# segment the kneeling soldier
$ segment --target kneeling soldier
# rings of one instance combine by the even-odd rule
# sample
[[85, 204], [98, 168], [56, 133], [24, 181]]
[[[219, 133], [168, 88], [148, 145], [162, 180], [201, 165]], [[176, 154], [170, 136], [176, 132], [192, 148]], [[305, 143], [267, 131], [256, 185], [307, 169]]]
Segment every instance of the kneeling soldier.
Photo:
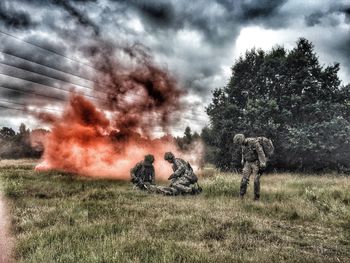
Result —
[[155, 172], [153, 164], [154, 160], [154, 156], [149, 154], [144, 157], [144, 161], [137, 163], [134, 168], [132, 168], [130, 172], [131, 176], [131, 181], [134, 185], [140, 189], [145, 190], [146, 190], [148, 185], [153, 185], [155, 182]]
[[199, 194], [202, 190], [197, 183], [198, 179], [196, 175], [195, 175], [191, 166], [189, 163], [180, 158], [176, 158], [171, 152], [166, 152], [164, 156], [165, 160], [172, 164], [173, 174], [169, 178], [171, 181], [171, 185], [166, 189], [170, 190], [171, 194], [175, 195], [182, 194]]

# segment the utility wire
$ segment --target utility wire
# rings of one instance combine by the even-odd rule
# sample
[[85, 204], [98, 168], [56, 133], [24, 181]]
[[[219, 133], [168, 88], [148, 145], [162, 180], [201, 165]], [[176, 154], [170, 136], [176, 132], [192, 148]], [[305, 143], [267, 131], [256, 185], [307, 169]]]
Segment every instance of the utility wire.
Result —
[[94, 88], [78, 84], [54, 77], [49, 76], [26, 69], [24, 69], [20, 67], [18, 67], [4, 63], [0, 61], [0, 64], [16, 69], [20, 69], [21, 70], [29, 73], [38, 75], [43, 77], [46, 78], [57, 80], [61, 82], [63, 82], [79, 87], [91, 90], [108, 95], [108, 93], [107, 92], [95, 90]]
[[40, 96], [51, 99], [62, 101], [66, 101], [65, 99], [58, 97], [48, 95], [35, 92], [35, 91], [24, 90], [19, 88], [18, 89], [16, 88], [5, 86], [0, 86], [0, 88], [12, 90], [18, 92], [32, 95], [34, 94], [36, 96]]
[[[80, 61], [74, 58], [71, 58], [52, 50], [42, 47], [38, 45], [22, 39], [15, 36], [9, 33], [0, 30], [0, 33], [8, 37], [11, 37], [16, 40], [30, 45], [38, 48], [45, 51], [65, 58], [69, 60], [77, 63], [91, 68], [98, 71], [103, 72], [99, 69], [98, 69], [91, 65]], [[42, 66], [45, 66], [52, 69], [76, 76], [77, 77], [90, 81], [95, 82], [95, 81], [90, 80], [77, 75], [72, 74], [68, 72], [66, 72], [35, 62], [27, 59], [0, 51], [2, 53], [20, 58], [30, 62], [38, 64]], [[17, 77], [2, 73], [0, 73], [0, 74], [19, 79], [26, 81], [33, 82], [33, 83], [57, 89], [59, 89], [66, 92], [71, 92], [66, 90], [36, 82], [29, 80]], [[81, 95], [90, 97], [98, 100], [102, 99], [86, 94], [79, 94]], [[44, 75], [36, 72], [34, 72], [33, 73], [42, 75]], [[70, 83], [71, 84], [79, 86], [78, 85], [78, 84]], [[12, 66], [4, 63], [2, 63], [8, 66]], [[27, 71], [29, 70], [21, 69]], [[45, 76], [51, 78], [53, 77]], [[80, 86], [84, 87], [85, 86], [79, 85]]]
[[[19, 105], [25, 107], [29, 107], [34, 105], [29, 105], [22, 103], [17, 102], [8, 100], [6, 99], [0, 99], [0, 102], [3, 102], [13, 104]], [[58, 110], [45, 107], [40, 107], [40, 109], [45, 109], [51, 111], [58, 112], [62, 112]]]
[[101, 71], [101, 70], [89, 64], [82, 62], [75, 58], [70, 58], [65, 55], [62, 54], [52, 50], [45, 48], [33, 43], [26, 40], [24, 40], [11, 34], [0, 30], [0, 33], [6, 36], [11, 37], [17, 40], [30, 45], [38, 48], [45, 51], [53, 54], [58, 55], [65, 58], [69, 60], [77, 63], [91, 68], [97, 71]]
[[16, 108], [3, 105], [0, 105], [0, 108], [2, 108], [14, 110], [21, 111], [27, 113], [29, 112], [38, 113], [36, 112], [35, 111], [21, 108], [20, 110], [20, 108]]
[[[29, 72], [33, 73], [49, 78], [54, 79], [68, 83], [73, 85], [78, 86], [96, 91], [96, 92], [103, 93], [107, 95], [109, 95], [109, 93], [104, 91], [100, 91], [90, 87], [84, 85], [78, 84], [71, 82], [68, 81], [63, 78], [59, 78], [50, 76], [23, 68], [21, 67], [11, 65], [8, 63], [0, 62], [0, 64], [3, 64], [7, 66], [20, 69]], [[0, 54], [1, 53], [21, 59], [22, 59], [31, 63], [33, 63], [43, 67], [45, 67], [67, 74], [95, 83], [99, 85], [105, 85], [107, 86], [108, 84], [101, 83], [90, 79], [85, 78], [75, 74], [60, 70], [60, 69], [55, 68], [39, 63], [33, 61], [13, 54], [12, 53], [8, 53], [0, 50]], [[133, 96], [137, 96], [138, 97], [143, 98], [144, 96], [137, 94], [133, 94]], [[101, 99], [90, 95], [87, 96], [92, 97], [100, 100]], [[129, 100], [134, 101], [132, 102], [136, 102], [138, 101], [129, 98]], [[47, 86], [47, 85], [39, 83], [36, 84], [38, 84]], [[22, 80], [27, 80], [28, 82], [27, 78]], [[53, 87], [51, 88], [56, 88], [57, 90], [57, 87]]]
[[[15, 57], [38, 65], [52, 69], [66, 74], [69, 74], [76, 77], [92, 82], [96, 84], [106, 86], [110, 86], [110, 84], [106, 84], [101, 82], [90, 80], [75, 74], [71, 73], [55, 68], [39, 63], [24, 58], [19, 56], [8, 53], [5, 52], [0, 50], [0, 54], [1, 53]], [[0, 62], [0, 64], [3, 64], [12, 67], [27, 71], [44, 76], [50, 78], [60, 80], [73, 85], [80, 86], [108, 95], [111, 94], [105, 91], [101, 91], [93, 88], [70, 82], [69, 81], [50, 76], [23, 68], [24, 67], [19, 67], [11, 65], [8, 63]], [[144, 96], [142, 95], [137, 94], [133, 94], [133, 96], [144, 98]], [[133, 100], [131, 101], [138, 102], [134, 100]]]
[[[5, 74], [7, 73], [0, 72], [0, 75], [8, 76], [9, 77], [18, 79], [22, 80], [36, 84], [38, 84], [44, 86], [45, 86], [59, 90], [69, 93], [72, 91], [68, 90], [57, 87], [52, 86], [45, 84], [40, 83], [35, 81], [22, 78], [10, 75], [11, 74]], [[97, 97], [90, 95], [82, 93], [76, 93], [79, 95], [88, 97], [92, 98], [96, 100], [99, 100], [105, 103], [107, 102], [107, 101]]]
[[[75, 59], [70, 58], [66, 56], [56, 52], [42, 47], [36, 44], [26, 41], [8, 33], [4, 32], [0, 30], [0, 33], [5, 35], [8, 36], [12, 37], [17, 40], [31, 45], [51, 53], [61, 56], [65, 58], [83, 65], [88, 66], [100, 72], [107, 73], [92, 66], [85, 63], [79, 61]], [[83, 77], [55, 68], [39, 63], [35, 62], [19, 56], [15, 55], [11, 53], [3, 52], [5, 51], [0, 51], [0, 53], [2, 53], [16, 57], [23, 59], [30, 62], [38, 64], [42, 66], [43, 66], [63, 72], [83, 79], [86, 80], [96, 83], [100, 85], [107, 85], [84, 77]], [[136, 96], [143, 97], [142, 95], [134, 94]], [[97, 91], [100, 92], [106, 93], [107, 92], [101, 91]], [[73, 85], [78, 85], [76, 84], [75, 84]]]
[[65, 74], [71, 75], [75, 77], [77, 77], [86, 81], [92, 82], [101, 85], [106, 85], [102, 83], [88, 78], [87, 77], [71, 73], [72, 72], [65, 71], [56, 67], [50, 66], [46, 64], [40, 63], [37, 62], [16, 54], [11, 53], [7, 51], [1, 50], [0, 49], [0, 53], [17, 58], [40, 66], [49, 68], [56, 71], [61, 72]]
[[[63, 82], [64, 82], [77, 86], [84, 88], [90, 89], [91, 90], [95, 90], [91, 87], [79, 84], [72, 82], [70, 82], [63, 78], [54, 77], [42, 74], [32, 70], [24, 68], [25, 67], [18, 66], [14, 66], [9, 63], [3, 62], [0, 61], [0, 64], [5, 65], [8, 67], [9, 67], [22, 70], [27, 72], [32, 73], [48, 78], [56, 80]], [[105, 92], [102, 91], [104, 94]], [[97, 91], [100, 92], [102, 92], [101, 91]]]
[[3, 108], [15, 110], [26, 112], [27, 112], [27, 110], [21, 109], [10, 107], [5, 106], [1, 105], [0, 104], [0, 108]]

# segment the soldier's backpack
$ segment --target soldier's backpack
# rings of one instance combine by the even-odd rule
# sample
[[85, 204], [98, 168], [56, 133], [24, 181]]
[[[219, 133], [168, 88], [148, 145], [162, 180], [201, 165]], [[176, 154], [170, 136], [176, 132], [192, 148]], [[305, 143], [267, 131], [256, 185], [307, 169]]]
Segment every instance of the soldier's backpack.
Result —
[[266, 157], [269, 158], [273, 155], [274, 151], [274, 146], [271, 140], [265, 137], [258, 137], [258, 141], [262, 147], [264, 151]]
[[187, 162], [187, 165], [188, 169], [186, 175], [187, 179], [188, 178], [192, 184], [197, 183], [198, 179], [194, 172], [193, 173], [193, 169], [189, 162]]

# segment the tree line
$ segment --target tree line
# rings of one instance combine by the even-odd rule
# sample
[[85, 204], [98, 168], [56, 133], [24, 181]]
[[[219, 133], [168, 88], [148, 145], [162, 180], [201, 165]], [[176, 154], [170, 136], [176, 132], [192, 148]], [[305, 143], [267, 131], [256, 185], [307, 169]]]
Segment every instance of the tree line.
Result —
[[40, 158], [42, 154], [44, 149], [41, 140], [37, 140], [34, 138], [40, 138], [41, 136], [45, 136], [48, 132], [47, 130], [41, 129], [30, 130], [26, 128], [25, 124], [22, 123], [19, 128], [19, 132], [15, 132], [12, 128], [6, 127], [2, 127], [0, 130], [0, 158], [8, 159], [31, 158]]
[[253, 49], [248, 51], [235, 62], [231, 69], [232, 75], [227, 85], [214, 91], [212, 100], [206, 111], [210, 119], [210, 125], [202, 130], [201, 136], [206, 144], [207, 151], [206, 155], [207, 161], [213, 162], [218, 167], [224, 170], [232, 170], [240, 167], [239, 149], [233, 145], [232, 138], [237, 133], [242, 133], [248, 136], [265, 136], [273, 140], [275, 147], [275, 153], [271, 161], [271, 167], [281, 170], [298, 171], [317, 171], [336, 170], [346, 172], [350, 170], [350, 85], [343, 85], [338, 77], [339, 63], [327, 66], [321, 65], [315, 52], [313, 44], [306, 39], [302, 38], [297, 41], [295, 48], [289, 51], [279, 45], [266, 52], [259, 49]]

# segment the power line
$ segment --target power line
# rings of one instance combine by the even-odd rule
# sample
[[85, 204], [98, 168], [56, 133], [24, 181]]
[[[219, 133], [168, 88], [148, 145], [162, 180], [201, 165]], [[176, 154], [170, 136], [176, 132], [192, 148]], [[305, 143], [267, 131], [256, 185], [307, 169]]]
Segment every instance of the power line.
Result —
[[56, 80], [67, 83], [84, 88], [85, 88], [99, 92], [107, 94], [106, 92], [96, 90], [94, 88], [82, 85], [67, 81], [67, 80], [60, 79], [56, 77], [53, 77], [49, 76], [33, 71], [19, 67], [7, 64], [8, 63], [0, 62], [0, 64], [5, 65], [8, 67], [9, 67], [22, 70], [27, 72], [32, 73], [48, 78]]
[[[82, 62], [75, 58], [71, 58], [52, 50], [42, 47], [38, 45], [22, 39], [11, 34], [0, 30], [0, 33], [6, 36], [11, 37], [17, 40], [22, 42], [33, 46], [43, 50], [50, 53], [61, 56], [67, 59], [85, 66], [87, 66], [95, 70], [102, 72], [101, 70], [89, 64]], [[85, 95], [99, 100], [101, 99], [93, 96]], [[73, 74], [56, 69], [54, 70], [56, 70], [69, 74], [73, 75]], [[133, 95], [142, 97], [144, 96], [137, 94], [135, 94]], [[40, 64], [26, 59], [24, 59], [33, 63]], [[38, 83], [37, 84], [43, 85], [45, 84]], [[85, 80], [91, 81], [92, 81], [92, 80], [87, 79]], [[97, 91], [97, 92], [101, 92], [106, 93], [102, 91]], [[0, 51], [2, 53], [8, 54], [7, 53], [3, 52]], [[51, 68], [51, 67], [44, 65], [47, 67]], [[79, 76], [76, 76], [84, 79], [85, 79]], [[71, 83], [71, 84], [76, 85], [78, 84], [75, 84]], [[39, 73], [34, 72], [34, 73], [39, 74]], [[10, 54], [8, 55], [12, 55], [14, 54]], [[25, 80], [27, 79], [23, 79], [21, 80]], [[55, 88], [57, 87], [53, 87], [51, 88]], [[94, 82], [97, 83], [94, 81], [92, 82]]]
[[[18, 79], [30, 82], [44, 86], [46, 86], [52, 88], [69, 93], [72, 91], [68, 90], [58, 87], [56, 87], [49, 85], [41, 83], [31, 80], [19, 77], [14, 76], [6, 73], [0, 72], [0, 75], [8, 76], [9, 77]], [[104, 99], [102, 99], [98, 97], [87, 94], [81, 93], [76, 93], [79, 95], [92, 98], [96, 100], [98, 100], [104, 103], [108, 103], [108, 101]], [[129, 98], [125, 96], [123, 97], [126, 98], [131, 101], [135, 102], [139, 102], [138, 101], [133, 99], [129, 97]], [[187, 119], [189, 119], [188, 117]]]
[[[38, 63], [22, 57], [5, 52], [0, 50], [0, 54], [1, 53], [15, 57], [32, 63], [58, 71], [66, 74], [70, 74], [71, 75], [97, 84], [100, 85], [110, 86], [110, 84], [99, 82], [85, 78], [75, 74], [71, 73], [55, 68], [48, 66], [44, 64]], [[54, 77], [48, 76], [44, 74], [33, 71], [31, 71], [27, 69], [23, 69], [23, 67], [19, 67], [11, 65], [8, 63], [6, 63], [0, 62], [0, 64], [3, 64], [12, 67], [17, 68], [22, 70], [27, 71], [44, 76], [46, 77], [55, 79], [69, 83], [73, 85], [81, 86], [104, 94], [109, 95], [110, 93], [103, 91], [98, 90], [91, 87], [89, 87], [82, 85], [73, 83], [66, 80], [59, 79]], [[144, 98], [144, 96], [137, 94], [133, 94], [133, 96]], [[136, 102], [137, 101], [133, 100], [131, 101], [135, 101]]]
[[12, 90], [14, 91], [23, 93], [32, 95], [33, 93], [36, 96], [40, 96], [61, 101], [66, 101], [65, 99], [58, 97], [48, 95], [39, 93], [33, 91], [29, 91], [21, 89], [17, 89], [12, 87], [0, 86], [0, 88], [2, 88]]
[[[55, 77], [50, 76], [23, 68], [21, 67], [10, 65], [7, 63], [0, 62], [0, 64], [3, 64], [7, 66], [19, 69], [36, 74], [49, 78], [54, 79], [68, 83], [74, 85], [90, 89], [103, 94], [109, 95], [110, 93], [104, 91], [100, 91], [95, 89], [94, 88], [83, 85], [70, 82], [66, 80]], [[95, 83], [99, 85], [105, 85], [109, 86], [106, 84], [91, 80], [72, 73], [71, 73], [55, 68], [39, 63], [26, 59], [22, 57], [5, 52], [0, 50], [0, 54], [1, 53], [21, 59], [22, 59], [31, 63], [33, 63], [43, 67], [45, 67], [67, 74], [69, 74], [76, 77]], [[132, 94], [132, 96], [141, 97], [139, 98], [143, 98], [145, 97], [139, 94]], [[87, 96], [98, 99], [100, 100], [101, 99], [94, 96], [88, 95]], [[134, 101], [132, 102], [136, 102], [138, 101], [129, 98], [129, 100]], [[36, 83], [38, 84], [47, 86], [49, 86], [41, 83]], [[58, 89], [59, 88], [55, 87], [50, 86], [50, 87]], [[31, 80], [23, 79], [21, 80], [25, 80], [29, 81]], [[64, 89], [63, 89], [61, 90], [68, 91]]]
[[47, 52], [58, 55], [65, 58], [69, 60], [80, 64], [91, 68], [98, 71], [102, 71], [99, 69], [98, 69], [91, 65], [80, 61], [79, 60], [74, 58], [70, 58], [65, 55], [59, 53], [55, 51], [42, 47], [38, 45], [22, 39], [11, 34], [6, 32], [4, 32], [0, 30], [0, 33], [9, 37], [11, 37], [17, 40], [18, 41], [22, 41], [20, 42], [26, 43], [30, 45], [38, 48]]
[[[2, 102], [13, 104], [19, 105], [25, 107], [29, 107], [34, 105], [29, 105], [22, 103], [17, 102], [8, 100], [6, 99], [0, 99], [1, 103]], [[45, 107], [40, 107], [41, 109], [45, 109], [51, 111], [59, 112], [61, 111]]]
[[[22, 59], [32, 63], [38, 64], [38, 65], [50, 68], [57, 71], [63, 72], [63, 73], [72, 75], [92, 82], [96, 82], [89, 79], [84, 78], [78, 75], [76, 75], [45, 65], [26, 59], [15, 55], [0, 51], [2, 53]], [[70, 84], [83, 87], [90, 88], [85, 86], [69, 82], [68, 81], [56, 78], [32, 71], [17, 67], [4, 63], [0, 63], [11, 67], [20, 69], [25, 71], [44, 76], [45, 77], [55, 79], [61, 81], [63, 81]], [[69, 92], [71, 91], [67, 90], [61, 88], [55, 87], [40, 83], [30, 80], [13, 76], [12, 76], [8, 74], [0, 73], [1, 74], [10, 77], [26, 81], [45, 86], [60, 90], [62, 91]], [[61, 100], [63, 99], [58, 99], [60, 98], [37, 93], [32, 91], [30, 92], [26, 92], [22, 90], [6, 87], [1, 87], [19, 92], [28, 93], [32, 93], [35, 95]], [[81, 94], [79, 95], [86, 96], [99, 100], [102, 100], [99, 98], [91, 95], [85, 94]], [[188, 116], [186, 119], [193, 120], [199, 120], [197, 119], [189, 118]], [[10, 108], [16, 110], [20, 110], [22, 109], [12, 108]], [[135, 101], [135, 100], [129, 98], [129, 100], [136, 102]], [[133, 94], [138, 96], [142, 97], [138, 94]], [[97, 91], [97, 92], [101, 92], [106, 93], [102, 91]], [[1, 31], [0, 31], [0, 33], [5, 33]], [[26, 43], [28, 42], [24, 41], [22, 41]], [[40, 48], [42, 47], [37, 46]], [[90, 89], [94, 90], [93, 88]], [[30, 44], [32, 43], [27, 43]], [[56, 52], [51, 52], [54, 53]], [[96, 83], [99, 84], [101, 83]], [[7, 107], [2, 107], [5, 108]]]
[[37, 61], [30, 60], [22, 56], [16, 55], [7, 51], [0, 50], [0, 53], [17, 58], [40, 66], [49, 68], [56, 71], [61, 72], [65, 74], [71, 75], [87, 81], [102, 85], [104, 85], [104, 84], [88, 78], [83, 76], [71, 73], [72, 72], [65, 71], [56, 67], [50, 66], [46, 64], [35, 62]]
[[5, 106], [1, 105], [0, 106], [2, 108], [3, 108], [15, 110], [26, 112], [27, 112], [27, 110], [21, 109], [10, 107]]
[[[48, 85], [33, 81], [34, 80], [30, 80], [14, 76], [1, 72], [0, 71], [0, 75], [8, 76], [9, 77], [18, 79], [23, 80], [28, 82], [32, 82], [32, 83], [40, 85], [45, 86], [56, 89], [66, 92], [70, 93], [72, 91], [64, 89], [61, 88]], [[102, 101], [106, 103], [107, 101], [97, 97], [90, 95], [82, 93], [76, 93], [79, 95], [93, 98], [94, 99]]]

